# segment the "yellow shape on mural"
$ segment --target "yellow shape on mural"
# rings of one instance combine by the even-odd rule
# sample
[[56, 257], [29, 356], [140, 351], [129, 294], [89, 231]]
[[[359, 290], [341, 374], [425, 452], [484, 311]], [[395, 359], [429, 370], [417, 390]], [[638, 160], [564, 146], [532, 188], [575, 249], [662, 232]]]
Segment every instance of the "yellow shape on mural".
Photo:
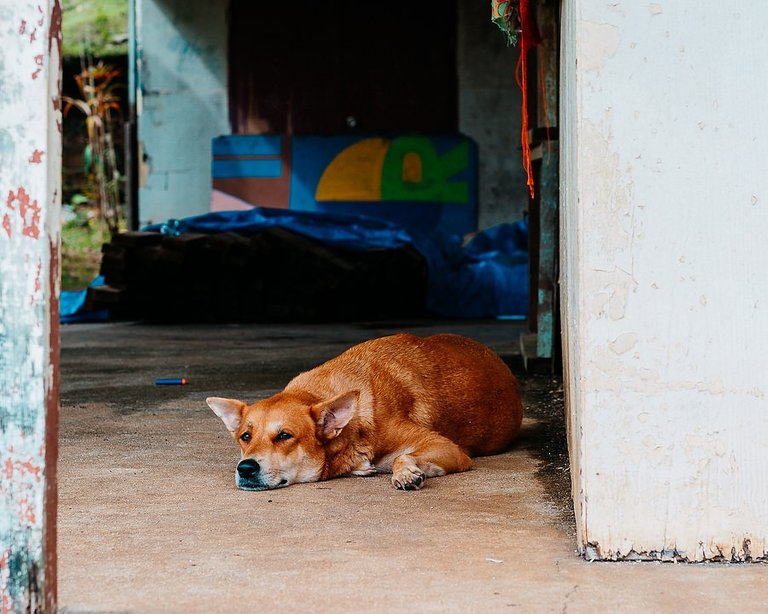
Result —
[[381, 138], [367, 138], [348, 147], [339, 153], [325, 169], [317, 185], [315, 197], [316, 201], [381, 201], [381, 182], [383, 162], [389, 147], [389, 140]]

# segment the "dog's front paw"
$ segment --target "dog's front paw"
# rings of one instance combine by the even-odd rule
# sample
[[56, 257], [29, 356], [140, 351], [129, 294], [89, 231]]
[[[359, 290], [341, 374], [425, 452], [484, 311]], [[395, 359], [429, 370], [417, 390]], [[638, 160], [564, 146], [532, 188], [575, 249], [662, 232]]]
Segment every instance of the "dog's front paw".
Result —
[[392, 482], [395, 488], [402, 490], [417, 490], [421, 488], [425, 482], [426, 476], [415, 464], [406, 466], [394, 471], [392, 477]]

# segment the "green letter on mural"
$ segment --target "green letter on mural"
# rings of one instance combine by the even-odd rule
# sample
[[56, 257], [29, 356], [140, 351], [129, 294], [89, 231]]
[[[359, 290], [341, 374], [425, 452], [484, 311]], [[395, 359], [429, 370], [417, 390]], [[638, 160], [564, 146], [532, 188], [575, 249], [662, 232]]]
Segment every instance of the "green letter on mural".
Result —
[[469, 146], [466, 140], [439, 157], [428, 137], [399, 137], [392, 141], [384, 159], [381, 178], [381, 201], [419, 201], [465, 203], [470, 199], [467, 181], [448, 182], [449, 179], [458, 173], [467, 169], [469, 162]]

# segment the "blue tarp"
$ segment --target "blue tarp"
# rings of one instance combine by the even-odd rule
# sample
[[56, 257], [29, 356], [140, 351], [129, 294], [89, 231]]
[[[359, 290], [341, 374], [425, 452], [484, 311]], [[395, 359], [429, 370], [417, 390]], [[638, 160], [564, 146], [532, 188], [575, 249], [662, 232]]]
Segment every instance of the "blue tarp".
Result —
[[273, 227], [280, 227], [317, 240], [332, 246], [360, 251], [372, 248], [398, 248], [411, 243], [411, 237], [403, 227], [388, 221], [360, 216], [353, 217], [314, 212], [267, 208], [261, 208], [238, 211], [214, 212], [181, 219], [173, 219], [163, 223], [146, 226], [143, 230], [176, 236], [186, 233], [243, 232], [254, 232]]
[[434, 275], [428, 294], [428, 307], [436, 313], [451, 317], [474, 318], [502, 317], [511, 318], [523, 318], [527, 315], [528, 301], [528, 229], [527, 218], [512, 224], [501, 224], [477, 233], [464, 247], [460, 247], [457, 254], [443, 263], [435, 263], [429, 274]]
[[272, 227], [280, 227], [317, 240], [330, 246], [359, 251], [375, 248], [398, 248], [411, 244], [424, 258], [428, 267], [427, 309], [439, 316], [462, 318], [526, 317], [528, 304], [528, 285], [527, 220], [523, 219], [511, 224], [502, 224], [477, 233], [465, 246], [459, 236], [417, 231], [383, 220], [359, 216], [345, 216], [314, 212], [264, 208], [242, 211], [215, 212], [148, 226], [144, 230], [175, 236], [185, 233], [244, 232], [253, 232]]
[[[85, 305], [87, 293], [87, 289], [76, 291], [61, 291], [60, 296], [60, 323], [66, 323], [105, 321], [109, 318], [108, 310], [105, 309], [93, 311], [86, 310]], [[90, 286], [97, 286], [105, 284], [104, 278], [100, 276], [91, 281]]]

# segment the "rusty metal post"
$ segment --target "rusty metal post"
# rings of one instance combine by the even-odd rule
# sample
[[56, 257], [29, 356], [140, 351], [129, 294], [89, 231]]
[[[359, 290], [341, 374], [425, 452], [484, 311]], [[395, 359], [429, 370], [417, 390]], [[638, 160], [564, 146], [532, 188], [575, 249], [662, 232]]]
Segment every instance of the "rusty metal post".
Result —
[[54, 612], [56, 607], [56, 475], [59, 385], [58, 380], [59, 346], [58, 314], [61, 180], [61, 122], [60, 99], [61, 71], [60, 6], [58, 0], [0, 0], [0, 33], [3, 43], [0, 53], [0, 251], [0, 612]]

